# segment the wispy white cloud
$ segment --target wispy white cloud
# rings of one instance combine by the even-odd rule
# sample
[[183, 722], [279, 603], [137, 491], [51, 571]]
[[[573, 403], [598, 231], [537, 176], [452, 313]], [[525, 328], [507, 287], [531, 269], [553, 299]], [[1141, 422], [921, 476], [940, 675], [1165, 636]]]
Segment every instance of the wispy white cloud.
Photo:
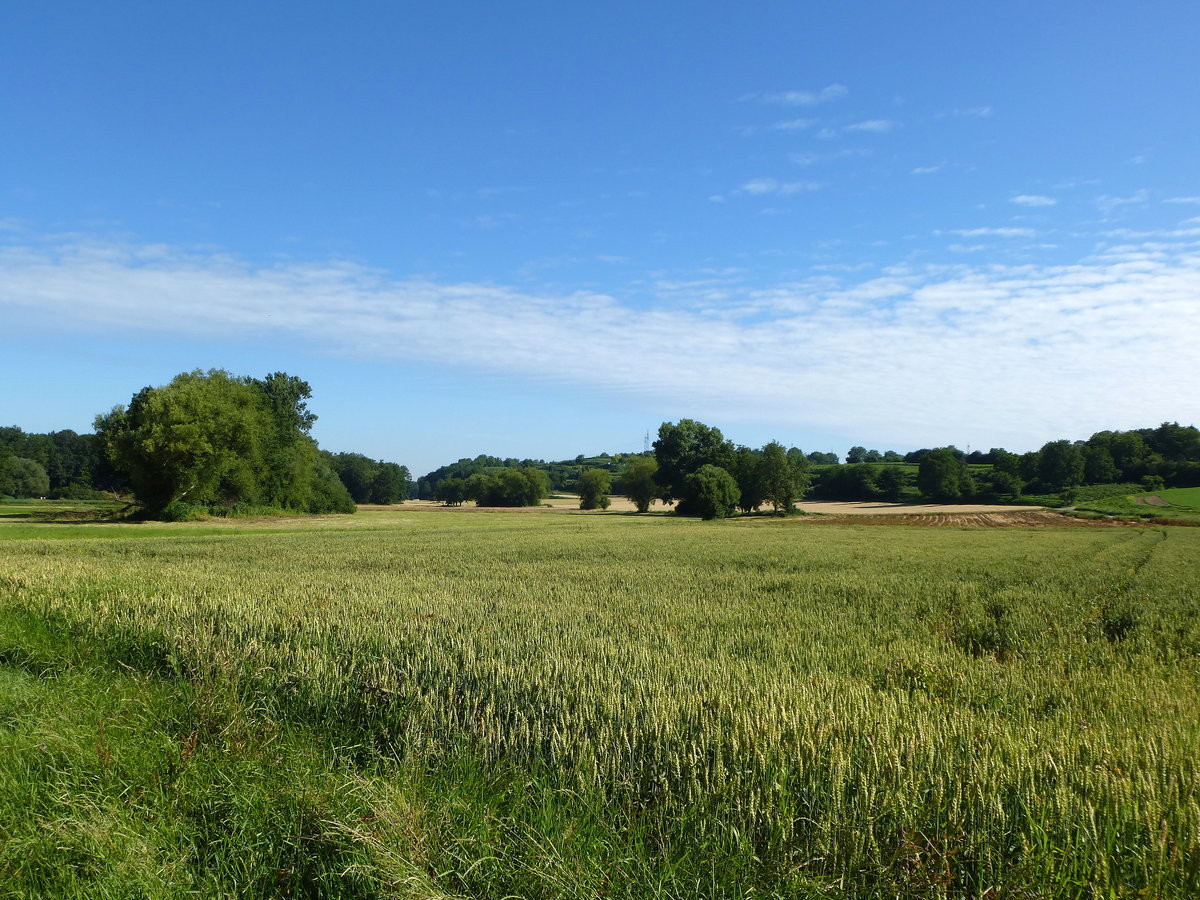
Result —
[[831, 162], [841, 159], [855, 157], [865, 157], [871, 155], [871, 151], [864, 148], [846, 148], [834, 151], [821, 153], [809, 152], [791, 154], [788, 159], [795, 164], [806, 167], [825, 162]]
[[1140, 189], [1133, 194], [1125, 197], [1103, 195], [1096, 198], [1096, 204], [1106, 215], [1123, 206], [1140, 205], [1146, 204], [1149, 200], [1149, 192], [1145, 189]]
[[910, 170], [910, 174], [917, 175], [924, 175], [935, 174], [942, 171], [945, 166], [944, 162], [935, 165], [916, 167]]
[[1177, 204], [1200, 204], [1200, 196], [1183, 196], [1179, 197], [1167, 198], [1162, 202]]
[[993, 110], [991, 106], [987, 105], [982, 105], [978, 106], [962, 108], [957, 108], [941, 114], [939, 117], [956, 117], [979, 118], [987, 118], [993, 116]]
[[453, 367], [615, 392], [717, 420], [860, 434], [865, 425], [899, 443], [928, 444], [949, 440], [1020, 448], [1058, 437], [1169, 420], [1200, 421], [1200, 394], [1183, 388], [1195, 382], [1193, 351], [1200, 341], [1200, 242], [1127, 244], [1069, 266], [905, 265], [864, 276], [828, 271], [788, 284], [756, 285], [747, 271], [716, 271], [656, 280], [652, 302], [630, 302], [611, 292], [540, 293], [493, 285], [390, 278], [381, 272], [339, 262], [255, 266], [232, 257], [168, 247], [61, 241], [0, 247], [0, 313], [14, 333], [86, 332], [107, 340], [157, 335], [200, 341], [303, 344], [318, 352]]
[[795, 131], [807, 129], [811, 127], [815, 124], [815, 120], [799, 118], [776, 122], [767, 127], [773, 131]]
[[1045, 207], [1057, 205], [1058, 199], [1043, 195], [1033, 195], [1023, 194], [1011, 197], [1009, 202], [1029, 207]]
[[820, 183], [811, 181], [782, 181], [769, 177], [760, 177], [748, 181], [731, 193], [735, 195], [761, 196], [766, 195], [791, 195], [810, 192], [821, 189]]
[[979, 228], [952, 230], [951, 233], [966, 237], [987, 236], [1010, 237], [1032, 237], [1035, 233], [1034, 229], [1018, 227], [977, 227]]
[[1062, 181], [1054, 185], [1054, 188], [1058, 190], [1067, 190], [1085, 186], [1093, 186], [1099, 184], [1099, 179], [1070, 178]]
[[889, 132], [898, 127], [897, 121], [886, 119], [872, 119], [859, 122], [846, 126], [844, 130], [849, 132], [872, 133], [884, 133]]
[[847, 88], [841, 84], [833, 83], [817, 91], [801, 90], [794, 90], [778, 92], [758, 93], [745, 95], [742, 99], [765, 103], [792, 106], [813, 106], [841, 99], [849, 93]]

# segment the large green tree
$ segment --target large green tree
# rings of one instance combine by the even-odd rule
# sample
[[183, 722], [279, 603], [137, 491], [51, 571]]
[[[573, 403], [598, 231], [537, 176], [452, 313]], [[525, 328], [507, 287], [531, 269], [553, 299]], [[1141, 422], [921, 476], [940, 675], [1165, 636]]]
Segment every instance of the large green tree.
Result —
[[17, 498], [42, 497], [46, 496], [50, 487], [49, 477], [41, 464], [34, 460], [13, 456], [0, 460], [0, 493], [8, 493]]
[[1038, 472], [1038, 479], [1044, 487], [1050, 490], [1060, 490], [1082, 484], [1085, 471], [1085, 458], [1079, 447], [1067, 440], [1060, 440], [1046, 443], [1040, 450]]
[[599, 468], [590, 468], [583, 473], [579, 480], [580, 509], [588, 510], [597, 509], [607, 509], [610, 505], [611, 475], [607, 470]]
[[222, 370], [196, 371], [180, 374], [166, 386], [143, 388], [128, 403], [96, 418], [98, 441], [112, 467], [126, 478], [137, 500], [151, 516], [160, 515], [174, 502], [205, 506], [230, 506], [240, 503], [270, 505], [310, 512], [351, 511], [353, 503], [307, 433], [315, 417], [307, 411], [308, 384], [279, 372], [260, 380], [236, 377]]
[[974, 491], [974, 485], [961, 454], [952, 447], [934, 449], [921, 458], [917, 478], [917, 486], [926, 499], [942, 501], [955, 501], [969, 498]]
[[797, 458], [804, 459], [800, 453], [791, 454], [778, 442], [773, 441], [763, 446], [759, 471], [759, 479], [764, 500], [771, 503], [776, 514], [783, 514], [793, 511], [795, 502], [804, 494], [808, 486], [807, 469], [797, 462]]
[[640, 514], [648, 511], [653, 501], [659, 496], [661, 489], [654, 478], [658, 465], [654, 457], [634, 456], [629, 458], [621, 477], [621, 484], [625, 494], [635, 505]]
[[480, 506], [491, 507], [512, 507], [535, 506], [550, 493], [549, 476], [543, 469], [529, 468], [506, 468], [490, 474], [477, 473], [467, 480], [466, 494]]
[[662, 499], [670, 501], [679, 500], [686, 496], [685, 478], [705, 465], [712, 465], [728, 471], [733, 466], [734, 450], [732, 443], [726, 440], [720, 430], [691, 419], [682, 419], [676, 424], [666, 422], [660, 426], [657, 439], [653, 445], [658, 466], [655, 479], [660, 486]]
[[763, 473], [763, 456], [762, 451], [739, 445], [734, 452], [729, 471], [739, 486], [738, 508], [746, 514], [758, 509], [766, 501]]
[[729, 472], [720, 467], [706, 464], [684, 478], [684, 496], [679, 503], [678, 512], [687, 515], [697, 515], [706, 520], [726, 517], [733, 514], [738, 503], [740, 492], [737, 482]]

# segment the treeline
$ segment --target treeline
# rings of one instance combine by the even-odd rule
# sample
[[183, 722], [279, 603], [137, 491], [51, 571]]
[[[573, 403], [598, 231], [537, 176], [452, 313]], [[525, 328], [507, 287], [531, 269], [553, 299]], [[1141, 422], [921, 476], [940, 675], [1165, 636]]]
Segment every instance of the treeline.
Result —
[[19, 497], [45, 497], [79, 499], [91, 499], [102, 496], [104, 492], [118, 492], [124, 488], [124, 481], [106, 462], [96, 435], [66, 430], [47, 433], [27, 433], [17, 426], [0, 427], [0, 495]]
[[434, 498], [450, 506], [457, 506], [468, 500], [474, 501], [478, 506], [497, 507], [514, 507], [533, 506], [550, 495], [551, 488], [548, 474], [544, 469], [532, 467], [504, 467], [489, 471], [478, 471], [465, 478], [453, 476], [439, 480]]
[[[1152, 490], [1173, 486], [1200, 485], [1200, 430], [1167, 422], [1155, 428], [1098, 432], [1086, 441], [1057, 440], [1020, 455], [1001, 448], [966, 453], [953, 446], [922, 449], [905, 453], [851, 447], [843, 465], [835, 453], [803, 451], [773, 443], [757, 449], [732, 444], [717, 429], [691, 419], [661, 425], [652, 454], [609, 454], [553, 463], [482, 456], [461, 460], [425, 475], [418, 483], [419, 496], [453, 505], [472, 500], [482, 505], [532, 505], [547, 494], [497, 489], [500, 473], [540, 473], [554, 490], [578, 492], [582, 508], [607, 508], [610, 490], [626, 495], [644, 512], [655, 500], [674, 505], [679, 513], [714, 517], [757, 511], [769, 505], [774, 512], [788, 512], [798, 499], [1016, 503], [1027, 497], [1041, 503], [1054, 496], [1070, 503], [1077, 488], [1121, 484]], [[517, 474], [503, 476], [507, 484], [517, 484]]]
[[906, 462], [917, 464], [916, 485], [922, 497], [934, 500], [1012, 500], [1024, 496], [1045, 497], [1053, 494], [1070, 503], [1078, 488], [1112, 484], [1135, 484], [1146, 490], [1200, 485], [1200, 429], [1164, 422], [1155, 428], [1097, 432], [1085, 441], [1055, 440], [1024, 454], [1011, 453], [1001, 448], [964, 453], [953, 446], [915, 451], [905, 456]]
[[[774, 442], [759, 449], [733, 445], [717, 429], [689, 419], [661, 425], [653, 454], [623, 453], [549, 463], [539, 460], [507, 460], [485, 455], [457, 461], [427, 474], [417, 481], [418, 496], [456, 506], [471, 499], [481, 506], [532, 506], [556, 489], [579, 493], [581, 509], [607, 508], [612, 490], [628, 496], [643, 513], [656, 500], [675, 505], [679, 513], [718, 519], [739, 510], [749, 513], [769, 504], [775, 512], [788, 512], [808, 488], [811, 460], [795, 448], [787, 449]], [[811, 456], [823, 464], [836, 455], [818, 453]]]
[[198, 510], [228, 514], [258, 508], [308, 512], [351, 512], [358, 503], [393, 504], [415, 495], [455, 506], [469, 500], [484, 506], [533, 506], [557, 490], [579, 493], [582, 508], [606, 508], [612, 491], [625, 494], [644, 512], [656, 500], [675, 505], [678, 512], [712, 518], [769, 508], [784, 514], [802, 497], [836, 500], [907, 500], [1008, 502], [1056, 495], [1069, 503], [1077, 489], [1099, 485], [1138, 485], [1148, 490], [1200, 485], [1200, 429], [1173, 423], [1127, 431], [1101, 431], [1084, 441], [1056, 440], [1021, 455], [1000, 448], [965, 453], [952, 446], [901, 453], [852, 447], [842, 465], [834, 452], [804, 452], [772, 442], [759, 449], [732, 444], [719, 430], [690, 419], [660, 425], [653, 453], [616, 453], [553, 462], [482, 455], [443, 466], [413, 482], [406, 467], [357, 454], [322, 451], [309, 434], [316, 417], [308, 408], [309, 384], [280, 371], [259, 379], [201, 370], [178, 375], [166, 386], [142, 388], [129, 402], [97, 417], [94, 435], [67, 430], [34, 435], [14, 426], [0, 428], [0, 496], [83, 499], [129, 493], [150, 517], [184, 517]]
[[320, 449], [309, 433], [317, 418], [306, 406], [312, 391], [306, 382], [278, 371], [261, 379], [234, 376], [222, 370], [198, 371], [178, 375], [168, 385], [142, 388], [129, 402], [97, 417], [96, 433], [80, 435], [73, 430], [29, 435], [16, 426], [0, 428], [0, 495], [78, 499], [131, 494], [148, 518], [186, 519], [201, 512], [225, 514], [275, 510], [313, 513], [354, 511], [356, 503], [397, 503], [409, 497], [413, 486], [406, 467], [352, 453], [331, 454]]
[[468, 480], [475, 475], [492, 475], [506, 469], [535, 470], [545, 473], [549, 492], [578, 492], [584, 475], [589, 469], [601, 469], [608, 472], [613, 479], [624, 469], [629, 459], [639, 454], [624, 453], [610, 454], [606, 452], [594, 457], [577, 456], [574, 460], [548, 462], [540, 459], [501, 458], [488, 455], [479, 455], [472, 459], [464, 458], [436, 469], [417, 479], [415, 493], [418, 499], [429, 500], [444, 499], [438, 496], [438, 487], [448, 479]]
[[401, 503], [410, 498], [414, 487], [408, 468], [393, 462], [372, 459], [361, 454], [344, 452], [332, 453], [321, 451], [331, 468], [338, 476], [356, 504], [380, 504], [387, 505]]

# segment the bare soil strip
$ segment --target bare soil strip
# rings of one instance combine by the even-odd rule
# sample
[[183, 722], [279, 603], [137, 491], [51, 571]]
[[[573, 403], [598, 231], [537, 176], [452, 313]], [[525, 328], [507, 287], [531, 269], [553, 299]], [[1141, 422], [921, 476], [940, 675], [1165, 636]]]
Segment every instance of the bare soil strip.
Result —
[[1134, 502], [1143, 505], [1161, 507], [1170, 507], [1171, 503], [1156, 495], [1149, 496], [1136, 496], [1133, 498]]

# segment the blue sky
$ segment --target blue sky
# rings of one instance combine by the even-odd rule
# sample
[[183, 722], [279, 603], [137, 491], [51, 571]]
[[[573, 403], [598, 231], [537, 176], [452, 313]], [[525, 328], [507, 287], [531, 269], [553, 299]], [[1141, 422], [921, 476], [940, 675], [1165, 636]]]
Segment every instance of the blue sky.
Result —
[[46, 3], [0, 10], [0, 417], [31, 431], [90, 428], [94, 415], [183, 370], [217, 367], [252, 376], [283, 369], [312, 383], [321, 446], [403, 462], [416, 474], [476, 453], [551, 458], [635, 448], [664, 420], [697, 417], [747, 445], [776, 439], [811, 451], [944, 445], [1024, 450], [1103, 429], [1200, 422], [1200, 56], [1200, 6], [1190, 2], [722, 4]]

